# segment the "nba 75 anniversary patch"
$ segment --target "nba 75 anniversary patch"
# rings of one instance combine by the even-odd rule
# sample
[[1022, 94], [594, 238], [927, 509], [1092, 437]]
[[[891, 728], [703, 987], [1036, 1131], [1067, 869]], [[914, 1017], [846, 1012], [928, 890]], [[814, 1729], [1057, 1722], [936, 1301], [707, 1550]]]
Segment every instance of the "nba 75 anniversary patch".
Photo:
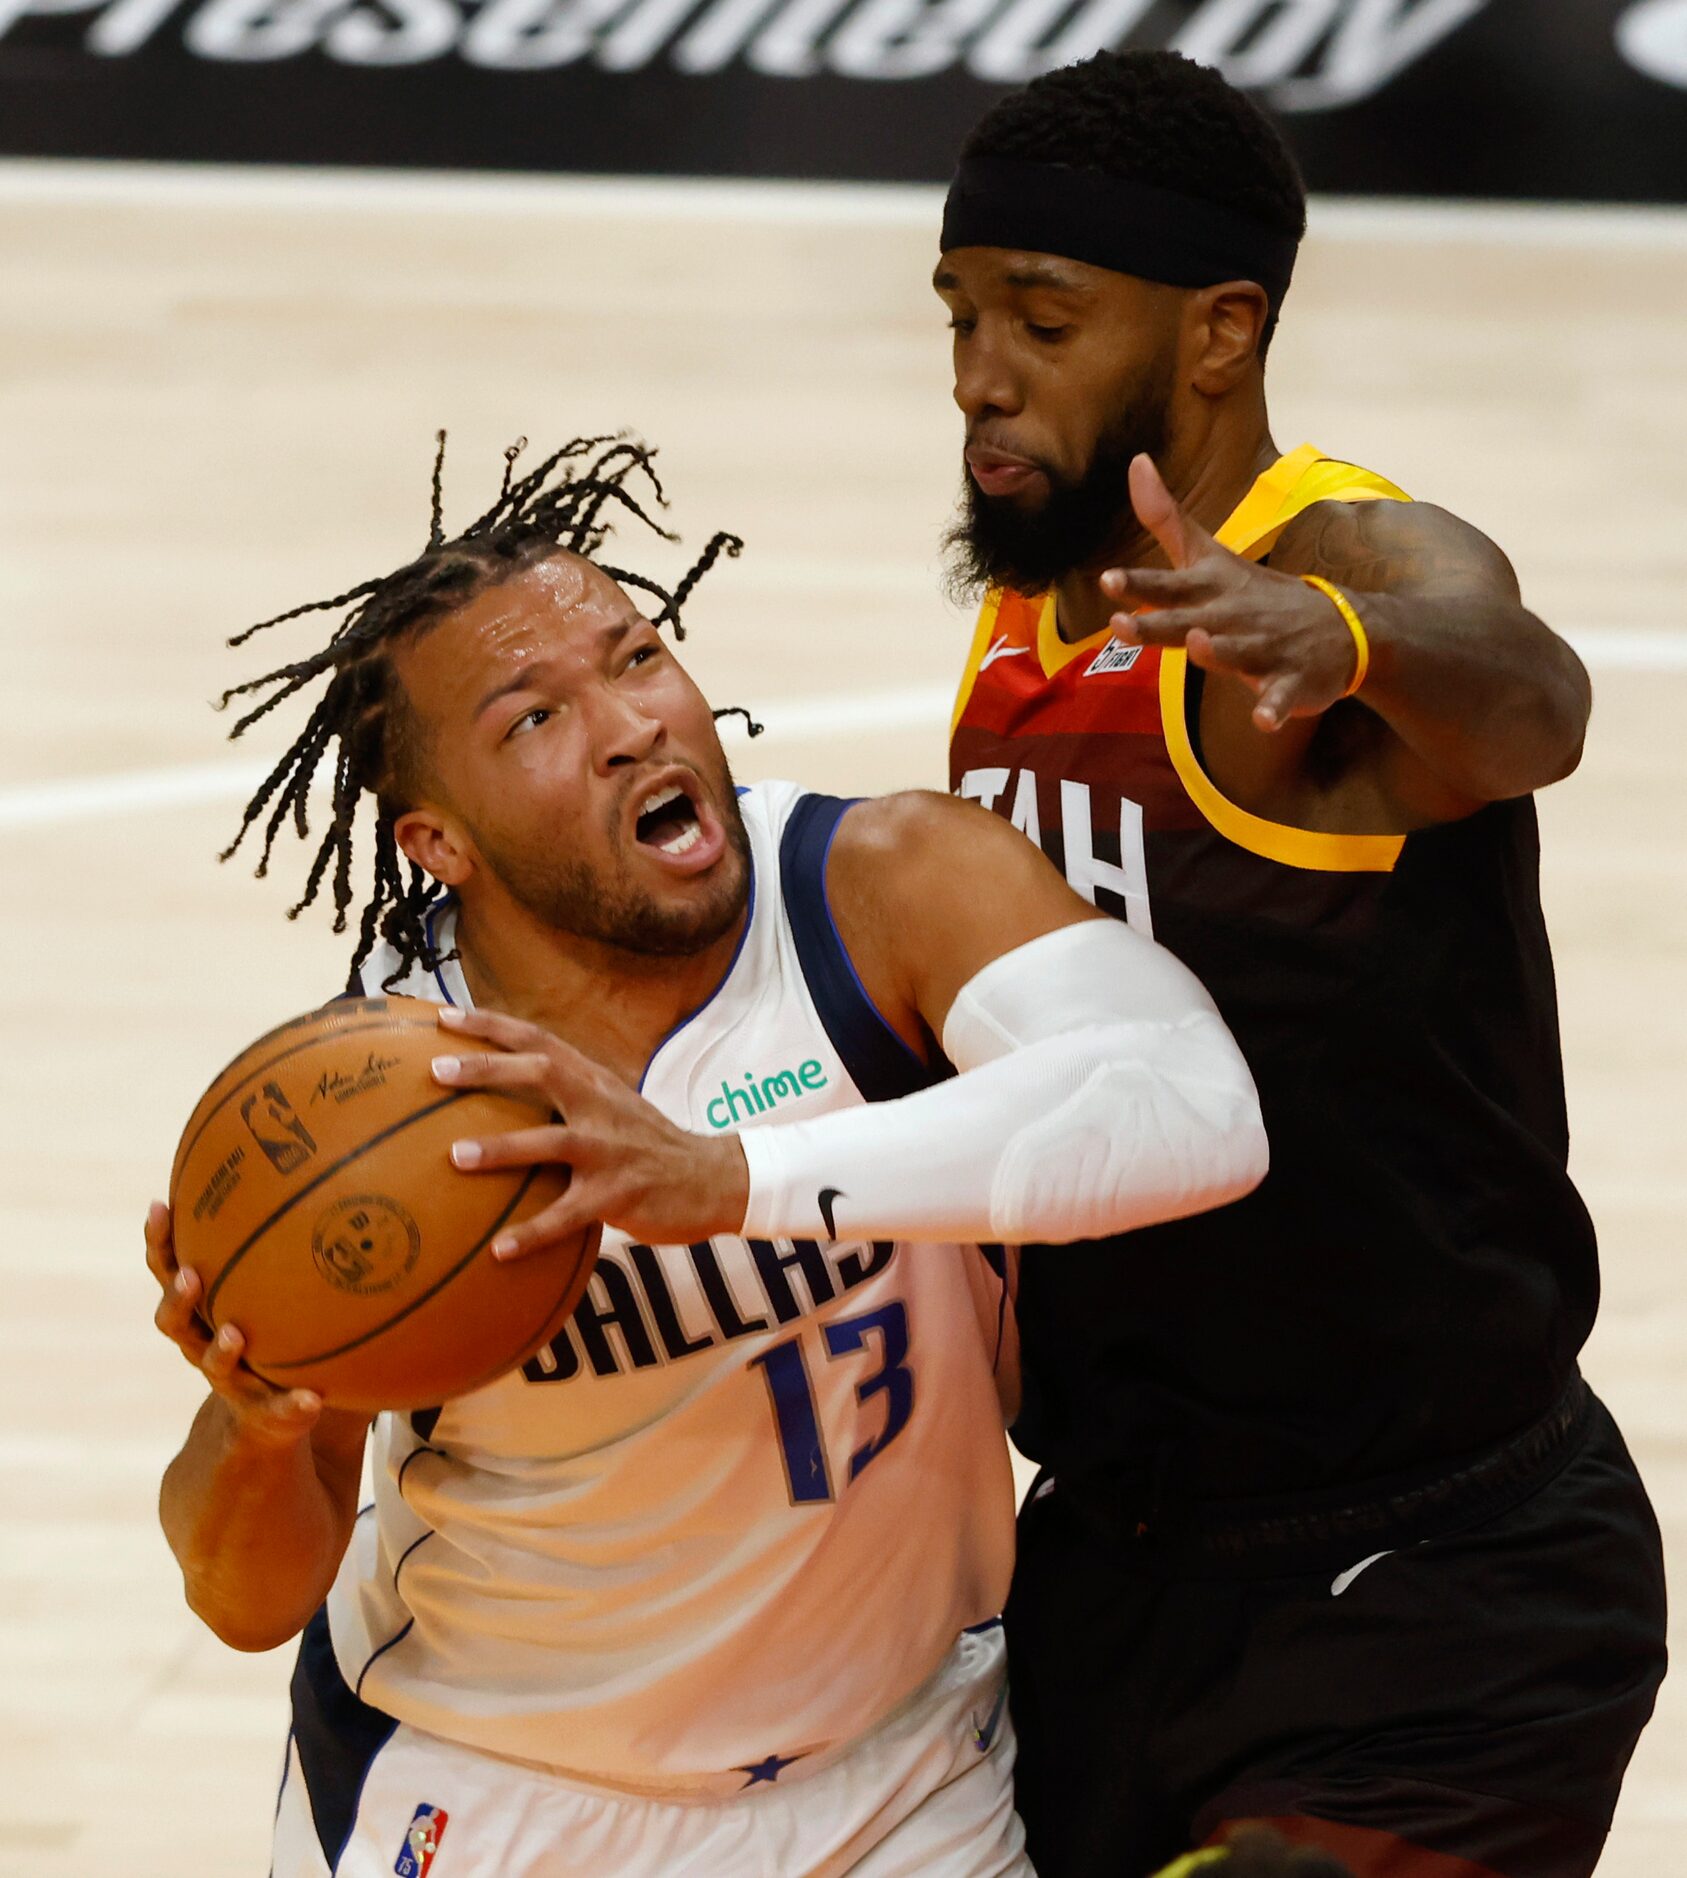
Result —
[[448, 1821], [448, 1815], [443, 1809], [427, 1804], [417, 1806], [394, 1868], [396, 1878], [425, 1878], [432, 1865]]

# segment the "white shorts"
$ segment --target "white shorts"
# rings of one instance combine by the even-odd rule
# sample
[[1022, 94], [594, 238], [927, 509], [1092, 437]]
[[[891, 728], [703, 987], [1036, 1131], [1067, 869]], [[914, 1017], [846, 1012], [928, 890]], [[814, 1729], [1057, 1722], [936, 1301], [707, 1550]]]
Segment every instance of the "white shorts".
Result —
[[[399, 1725], [378, 1749], [357, 1788], [353, 1769], [341, 1795], [322, 1793], [313, 1808], [296, 1743], [291, 1739], [275, 1825], [273, 1878], [648, 1878], [1002, 1878], [1033, 1878], [1011, 1792], [1015, 1742], [1005, 1700], [1006, 1651], [999, 1626], [964, 1634], [934, 1676], [887, 1719], [826, 1766], [794, 1782], [760, 1781], [727, 1801], [668, 1802], [632, 1797], [556, 1777]], [[345, 1823], [329, 1825], [336, 1801]]]

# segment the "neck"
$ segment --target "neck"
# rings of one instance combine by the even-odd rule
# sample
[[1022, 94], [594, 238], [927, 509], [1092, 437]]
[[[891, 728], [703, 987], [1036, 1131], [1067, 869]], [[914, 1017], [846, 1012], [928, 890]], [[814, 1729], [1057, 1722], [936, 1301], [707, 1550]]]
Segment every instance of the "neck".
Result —
[[[1188, 458], [1176, 455], [1159, 466], [1182, 512], [1209, 533], [1215, 533], [1241, 501], [1254, 482], [1280, 455], [1261, 412], [1258, 425], [1229, 438], [1213, 434]], [[1099, 587], [1099, 575], [1108, 568], [1167, 565], [1163, 551], [1127, 505], [1117, 531], [1101, 554], [1056, 582], [1058, 628], [1062, 639], [1074, 644], [1104, 629], [1114, 608]]]
[[462, 970], [475, 1004], [540, 1024], [636, 1088], [660, 1042], [711, 995], [726, 975], [748, 917], [747, 905], [725, 934], [698, 954], [687, 957], [643, 955], [552, 929], [525, 912], [500, 906], [497, 911], [464, 903], [459, 906], [456, 940]]

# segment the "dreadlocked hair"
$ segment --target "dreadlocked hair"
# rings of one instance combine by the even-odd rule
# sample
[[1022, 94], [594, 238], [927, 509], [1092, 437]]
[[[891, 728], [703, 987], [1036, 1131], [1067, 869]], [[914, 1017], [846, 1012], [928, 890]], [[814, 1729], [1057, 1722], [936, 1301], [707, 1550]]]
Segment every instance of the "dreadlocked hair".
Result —
[[[445, 891], [400, 851], [392, 828], [414, 775], [419, 731], [388, 651], [398, 638], [561, 551], [585, 558], [624, 587], [636, 588], [660, 604], [652, 622], [685, 637], [679, 611], [722, 554], [736, 558], [744, 545], [736, 535], [718, 531], [672, 592], [639, 574], [596, 558], [618, 515], [629, 515], [669, 542], [676, 539], [649, 511], [668, 506], [647, 445], [626, 435], [576, 438], [523, 475], [515, 474], [526, 438], [506, 448], [499, 497], [483, 515], [448, 540], [442, 523], [445, 432], [440, 431], [432, 470], [429, 534], [422, 553], [395, 571], [256, 623], [227, 641], [237, 648], [257, 633], [311, 613], [345, 611], [320, 650], [223, 691], [218, 710], [241, 698], [250, 703], [228, 733], [232, 740], [326, 673], [329, 682], [302, 729], [246, 805], [239, 829], [219, 859], [229, 860], [261, 821], [264, 839], [255, 874], [266, 876], [276, 838], [290, 819], [300, 840], [309, 838], [308, 795], [332, 744], [331, 821], [312, 859], [302, 896], [287, 912], [293, 919], [315, 902], [325, 881], [330, 881], [336, 933], [345, 931], [352, 901], [353, 825], [362, 798], [376, 803], [372, 891], [363, 908], [351, 970], [354, 978], [380, 938], [392, 945], [399, 963], [384, 982], [388, 990], [418, 964], [430, 971], [449, 958], [432, 941], [429, 913]], [[763, 729], [747, 712], [733, 707], [714, 716], [743, 716], [753, 737]]]

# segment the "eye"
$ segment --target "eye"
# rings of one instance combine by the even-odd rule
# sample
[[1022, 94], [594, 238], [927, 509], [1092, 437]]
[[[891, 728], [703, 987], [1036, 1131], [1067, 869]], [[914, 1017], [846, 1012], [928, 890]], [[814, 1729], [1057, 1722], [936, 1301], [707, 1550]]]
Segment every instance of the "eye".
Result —
[[640, 646], [631, 655], [628, 661], [629, 668], [639, 666], [661, 655], [664, 648], [659, 642]]
[[505, 740], [536, 728], [548, 720], [554, 713], [544, 707], [535, 707], [521, 715], [510, 727], [505, 736]]
[[975, 321], [958, 315], [953, 315], [947, 323], [949, 330], [959, 336], [964, 337], [970, 336], [974, 329]]
[[1043, 325], [1027, 322], [1026, 331], [1034, 338], [1046, 344], [1059, 340], [1068, 329], [1063, 325]]

